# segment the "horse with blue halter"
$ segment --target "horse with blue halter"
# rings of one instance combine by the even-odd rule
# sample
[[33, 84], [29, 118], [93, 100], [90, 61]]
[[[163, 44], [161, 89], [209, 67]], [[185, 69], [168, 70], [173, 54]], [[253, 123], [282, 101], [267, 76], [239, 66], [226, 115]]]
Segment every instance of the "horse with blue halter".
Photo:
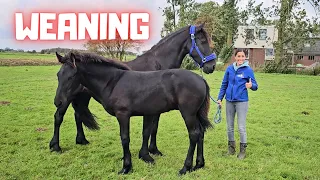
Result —
[[[131, 69], [137, 71], [155, 71], [159, 70], [180, 68], [183, 60], [186, 55], [189, 54], [204, 72], [208, 74], [214, 72], [215, 64], [216, 55], [210, 52], [210, 39], [202, 24], [198, 26], [187, 26], [182, 28], [177, 31], [170, 34], [161, 40], [147, 52], [133, 60], [125, 63]], [[83, 130], [82, 123], [91, 130], [99, 129], [99, 127], [88, 107], [89, 101], [92, 96], [83, 85], [79, 85], [75, 94], [63, 103], [56, 95], [55, 104], [57, 108], [55, 115], [54, 130], [53, 138], [50, 142], [50, 148], [54, 151], [61, 152], [61, 148], [59, 145], [59, 133], [61, 124], [63, 120], [63, 117], [70, 103], [71, 103], [75, 111], [75, 117], [77, 129], [76, 144], [88, 144], [89, 142], [86, 138]], [[153, 162], [153, 158], [149, 154], [149, 152], [156, 155], [162, 155], [156, 144], [156, 138], [160, 114], [161, 113], [143, 117], [144, 124], [147, 122], [152, 122], [151, 134], [146, 132], [147, 130], [143, 128], [143, 144], [148, 144], [149, 137], [151, 136], [149, 149], [145, 150], [142, 146], [139, 155], [140, 158], [147, 162]]]
[[[130, 117], [135, 116], [151, 116], [174, 110], [179, 110], [185, 122], [188, 131], [190, 144], [186, 158], [183, 167], [178, 173], [181, 174], [204, 167], [205, 162], [203, 154], [204, 132], [212, 125], [208, 119], [208, 112], [210, 104], [209, 86], [205, 80], [194, 72], [182, 69], [173, 69], [154, 71], [141, 72], [137, 71], [131, 71], [130, 67], [117, 61], [108, 59], [95, 54], [89, 53], [70, 52], [65, 56], [57, 55], [59, 61], [62, 65], [58, 73], [58, 85], [56, 97], [61, 101], [61, 104], [66, 104], [69, 97], [72, 97], [81, 84], [86, 87], [91, 94], [104, 108], [109, 114], [117, 118], [120, 128], [120, 133], [123, 150], [123, 166], [119, 173], [128, 174], [132, 168], [131, 154], [129, 146], [130, 142]], [[153, 122], [144, 120], [144, 132], [148, 136], [150, 132]], [[148, 143], [143, 143], [140, 153], [148, 152]], [[197, 147], [196, 165], [192, 168], [195, 147]]]

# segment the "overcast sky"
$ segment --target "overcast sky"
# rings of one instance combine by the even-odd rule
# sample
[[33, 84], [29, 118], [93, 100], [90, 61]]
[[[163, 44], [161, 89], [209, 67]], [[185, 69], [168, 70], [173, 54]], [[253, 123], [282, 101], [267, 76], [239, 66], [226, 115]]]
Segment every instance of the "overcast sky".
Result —
[[[110, 10], [133, 9], [131, 10], [142, 9], [150, 13], [150, 19], [152, 35], [150, 38], [142, 48], [143, 50], [148, 49], [155, 44], [161, 39], [160, 32], [163, 25], [164, 19], [162, 16], [162, 11], [158, 8], [166, 6], [166, 0], [95, 0], [1, 0], [0, 5], [1, 9], [0, 14], [0, 48], [11, 47], [9, 48], [18, 49], [31, 50], [35, 49], [38, 51], [44, 48], [62, 47], [69, 48], [83, 48], [82, 43], [70, 43], [70, 41], [59, 41], [42, 43], [34, 42], [19, 42], [15, 40], [14, 21], [14, 12], [31, 12], [34, 10], [51, 10], [51, 12], [66, 11], [74, 11], [81, 10], [87, 12], [87, 10], [103, 10], [105, 9]], [[307, 7], [309, 16], [315, 15], [313, 8], [309, 6]], [[243, 0], [239, 3], [239, 7], [243, 8], [248, 0]], [[265, 1], [265, 5], [268, 6], [273, 2], [270, 0]], [[196, 0], [196, 2], [206, 2], [210, 0]], [[224, 1], [222, 0], [214, 0], [220, 4]], [[256, 0], [256, 2], [262, 2], [262, 0]]]

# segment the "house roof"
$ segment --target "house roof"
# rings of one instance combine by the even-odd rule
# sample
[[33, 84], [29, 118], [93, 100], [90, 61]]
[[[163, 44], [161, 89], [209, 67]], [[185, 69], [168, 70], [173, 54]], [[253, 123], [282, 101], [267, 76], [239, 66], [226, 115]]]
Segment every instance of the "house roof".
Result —
[[310, 46], [304, 47], [302, 51], [298, 53], [295, 54], [308, 55], [320, 56], [320, 39], [317, 40], [315, 40], [315, 44], [310, 44]]
[[303, 54], [306, 53], [311, 54], [320, 55], [320, 40], [316, 40], [315, 44], [314, 45], [310, 45], [310, 47], [305, 47], [302, 52]]

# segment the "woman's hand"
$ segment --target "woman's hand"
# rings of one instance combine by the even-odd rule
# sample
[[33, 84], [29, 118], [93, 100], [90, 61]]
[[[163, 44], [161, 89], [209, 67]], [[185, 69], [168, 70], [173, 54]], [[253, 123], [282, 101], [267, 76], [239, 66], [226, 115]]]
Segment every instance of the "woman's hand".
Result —
[[251, 78], [250, 78], [248, 83], [245, 84], [246, 88], [250, 89], [252, 86]]
[[220, 107], [222, 106], [222, 104], [221, 100], [218, 100], [217, 102]]

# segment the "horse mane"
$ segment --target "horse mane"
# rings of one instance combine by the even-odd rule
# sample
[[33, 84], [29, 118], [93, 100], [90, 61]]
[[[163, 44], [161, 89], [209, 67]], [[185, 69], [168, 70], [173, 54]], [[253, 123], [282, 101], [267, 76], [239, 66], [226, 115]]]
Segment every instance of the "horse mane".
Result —
[[209, 35], [207, 31], [206, 32], [204, 28], [203, 27], [202, 31], [208, 42], [210, 45], [212, 42], [211, 37]]
[[[150, 52], [155, 51], [153, 50], [157, 50], [157, 48], [155, 48], [164, 44], [169, 40], [183, 32], [187, 30], [189, 31], [190, 25], [187, 26], [183, 27], [176, 31], [172, 32], [168, 35], [161, 39], [158, 43], [151, 47]], [[212, 43], [208, 33], [206, 32], [204, 28], [201, 29], [201, 30], [203, 33], [209, 44], [211, 44]]]
[[127, 70], [131, 70], [131, 68], [127, 65], [123, 63], [118, 60], [109, 59], [95, 53], [89, 52], [81, 52], [74, 50], [71, 51], [65, 55], [69, 59], [71, 59], [71, 54], [74, 54], [77, 61], [78, 60], [84, 63], [101, 63], [109, 65], [119, 69]]
[[172, 32], [168, 35], [163, 38], [156, 44], [151, 47], [150, 51], [156, 50], [158, 48], [155, 48], [164, 44], [170, 39], [185, 31], [185, 30], [189, 30], [190, 24], [189, 26], [183, 27], [176, 31]]

